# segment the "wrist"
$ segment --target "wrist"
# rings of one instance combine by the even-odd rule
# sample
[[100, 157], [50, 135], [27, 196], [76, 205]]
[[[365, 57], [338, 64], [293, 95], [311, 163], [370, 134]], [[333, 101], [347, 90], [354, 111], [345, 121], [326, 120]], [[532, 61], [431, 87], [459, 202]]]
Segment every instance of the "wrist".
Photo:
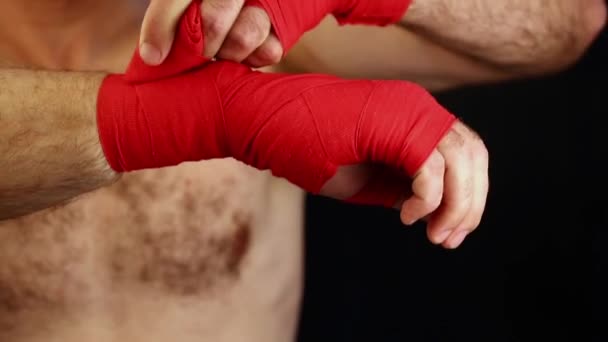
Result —
[[132, 171], [121, 161], [120, 145], [115, 132], [116, 128], [116, 120], [124, 116], [131, 116], [137, 109], [137, 100], [134, 88], [126, 83], [120, 75], [107, 75], [104, 79], [99, 89], [97, 103], [97, 127], [102, 150], [107, 162], [111, 169], [117, 173]]

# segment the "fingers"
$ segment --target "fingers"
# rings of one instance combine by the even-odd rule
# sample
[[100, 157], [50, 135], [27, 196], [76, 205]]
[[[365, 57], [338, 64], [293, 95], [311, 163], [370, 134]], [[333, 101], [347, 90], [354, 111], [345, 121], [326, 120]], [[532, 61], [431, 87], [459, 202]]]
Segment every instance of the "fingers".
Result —
[[460, 245], [469, 234], [478, 227], [482, 218], [486, 203], [488, 190], [489, 190], [488, 167], [489, 158], [487, 150], [482, 141], [474, 132], [464, 125], [458, 125], [453, 128], [462, 134], [471, 136], [473, 140], [471, 144], [471, 149], [474, 155], [473, 164], [473, 194], [471, 202], [471, 207], [459, 225], [454, 230], [445, 242], [448, 248], [455, 248]]
[[203, 52], [206, 57], [212, 58], [216, 56], [238, 17], [244, 4], [244, 0], [203, 0], [202, 5], [203, 28], [205, 43], [205, 51]]
[[190, 3], [190, 0], [174, 0], [170, 1], [162, 0], [151, 0], [143, 20], [139, 45], [140, 56], [144, 62], [150, 65], [158, 65], [165, 59], [169, 52], [173, 42], [178, 21]]
[[[270, 18], [264, 10], [255, 6], [247, 6], [243, 8], [244, 0], [204, 0], [201, 5], [203, 28], [205, 43], [204, 56], [211, 58], [215, 57], [239, 62], [246, 61], [250, 66], [260, 67], [278, 63], [283, 55], [283, 50], [281, 44], [275, 35], [271, 33], [271, 25]], [[190, 0], [151, 0], [143, 22], [140, 38], [140, 54], [142, 59], [146, 64], [153, 65], [161, 64], [170, 52], [178, 22], [184, 12], [190, 3]]]
[[267, 38], [265, 42], [252, 53], [245, 61], [245, 63], [253, 67], [257, 68], [275, 64], [279, 63], [283, 55], [283, 49], [281, 44], [275, 34], [271, 33]]
[[445, 164], [444, 159], [436, 149], [428, 159], [414, 178], [412, 184], [412, 195], [402, 204], [401, 217], [402, 222], [407, 225], [411, 225], [418, 220], [423, 218], [436, 210], [440, 205], [443, 197]]
[[440, 143], [437, 148], [445, 160], [446, 171], [444, 180], [445, 184], [442, 204], [438, 211], [432, 215], [427, 228], [429, 238], [432, 242], [437, 244], [442, 243], [450, 236], [452, 232], [462, 221], [471, 206], [473, 193], [472, 162], [473, 158], [469, 150], [465, 148], [465, 138], [459, 133], [452, 129], [447, 134]]
[[270, 19], [264, 10], [258, 7], [247, 6], [243, 8], [239, 16], [230, 31], [220, 50], [216, 56], [220, 58], [240, 62], [244, 60], [262, 45], [267, 39], [270, 33], [271, 27]]
[[488, 187], [487, 165], [488, 165], [487, 151], [481, 140], [476, 134], [458, 121], [452, 129], [439, 144], [437, 148], [445, 160], [445, 166], [444, 191], [441, 206], [430, 217], [427, 229], [427, 233], [431, 241], [437, 244], [442, 244], [447, 248], [455, 248], [459, 246], [467, 235], [478, 226], [484, 210]]

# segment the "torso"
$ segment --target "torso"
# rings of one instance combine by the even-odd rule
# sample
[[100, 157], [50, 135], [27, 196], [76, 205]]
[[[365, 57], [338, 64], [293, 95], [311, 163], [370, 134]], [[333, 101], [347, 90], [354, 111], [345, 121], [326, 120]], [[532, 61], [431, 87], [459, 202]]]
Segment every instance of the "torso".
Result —
[[[214, 160], [128, 174], [111, 186], [81, 196], [69, 204], [10, 221], [0, 222], [0, 341], [25, 342], [199, 341], [228, 342], [238, 341], [255, 342], [292, 341], [295, 329], [301, 292], [302, 222], [303, 197], [301, 192], [286, 182], [232, 160]], [[102, 66], [108, 71], [117, 72], [126, 65], [132, 53], [132, 49], [121, 49], [115, 63]], [[0, 67], [15, 66], [10, 51], [3, 51], [0, 44]]]

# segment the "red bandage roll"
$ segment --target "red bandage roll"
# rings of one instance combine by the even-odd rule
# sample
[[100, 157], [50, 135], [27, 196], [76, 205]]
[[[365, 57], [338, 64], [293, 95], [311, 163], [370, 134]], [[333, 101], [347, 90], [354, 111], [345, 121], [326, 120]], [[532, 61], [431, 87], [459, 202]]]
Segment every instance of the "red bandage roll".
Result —
[[247, 0], [245, 5], [256, 6], [265, 10], [270, 17], [274, 30], [282, 44], [285, 53], [287, 53], [303, 34], [318, 25], [322, 19], [328, 15], [333, 15], [340, 24], [363, 24], [384, 26], [398, 22], [405, 14], [412, 0], [281, 0]]
[[[182, 162], [231, 157], [262, 170], [271, 170], [274, 175], [285, 178], [306, 190], [315, 193], [333, 176], [339, 166], [366, 163], [382, 164], [406, 175], [414, 175], [456, 119], [444, 109], [422, 88], [412, 83], [397, 81], [344, 80], [331, 76], [310, 74], [300, 75], [269, 74], [254, 71], [240, 64], [229, 62], [210, 62], [201, 58], [200, 6], [195, 3], [188, 10], [180, 24], [176, 45], [169, 56], [169, 62], [157, 67], [144, 66], [137, 52], [126, 75], [110, 75], [103, 82], [98, 99], [98, 123], [101, 142], [109, 164], [119, 172], [176, 165]], [[365, 186], [364, 192], [356, 196], [357, 203], [392, 205], [403, 191], [403, 184]]]

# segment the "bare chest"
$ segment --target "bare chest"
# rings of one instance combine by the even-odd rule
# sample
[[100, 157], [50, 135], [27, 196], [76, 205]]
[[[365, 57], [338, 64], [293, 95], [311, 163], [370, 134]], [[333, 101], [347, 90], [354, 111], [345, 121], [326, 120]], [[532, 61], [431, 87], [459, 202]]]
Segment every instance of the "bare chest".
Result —
[[[186, 293], [201, 291], [201, 278], [213, 273], [234, 274], [249, 245], [250, 227], [256, 212], [256, 197], [264, 196], [267, 176], [234, 161], [225, 160], [190, 164], [159, 170], [148, 170], [125, 175], [116, 184], [83, 196], [67, 204], [18, 219], [0, 223], [0, 310], [14, 310], [48, 301], [50, 305], [73, 298], [75, 293], [85, 294], [86, 284], [75, 279], [111, 279], [113, 283], [134, 280], [148, 281], [158, 287]], [[120, 22], [124, 35], [96, 58], [73, 65], [67, 65], [68, 69], [120, 72], [125, 69], [136, 45], [139, 28], [139, 13], [133, 13]], [[11, 46], [0, 41], [0, 67], [62, 69], [67, 66], [30, 46]], [[95, 270], [95, 275], [84, 275], [90, 270]], [[87, 55], [74, 50], [74, 55]]]
[[[77, 322], [87, 317], [95, 325], [106, 321], [98, 316], [107, 315], [112, 323], [111, 331], [138, 331], [138, 336], [149, 334], [146, 326], [119, 328], [133, 317], [141, 318], [151, 312], [156, 312], [146, 323], [168, 331], [184, 331], [183, 299], [189, 301], [197, 329], [196, 340], [219, 327], [210, 318], [204, 326], [200, 317], [211, 317], [238, 325], [248, 326], [252, 316], [244, 316], [241, 324], [235, 316], [236, 310], [224, 305], [210, 306], [209, 299], [236, 300], [239, 306], [248, 301], [249, 310], [276, 313], [276, 317], [260, 315], [259, 320], [268, 320], [269, 327], [252, 330], [275, 331], [275, 321], [295, 317], [299, 290], [301, 227], [301, 193], [291, 186], [272, 179], [268, 173], [261, 173], [233, 160], [216, 160], [124, 175], [116, 184], [82, 196], [67, 204], [14, 220], [0, 222], [0, 340], [27, 341], [49, 340], [53, 330], [67, 322], [64, 332], [74, 330]], [[127, 64], [137, 40], [138, 23], [121, 46], [97, 61], [108, 61], [98, 65], [94, 63], [77, 69], [121, 72]], [[7, 50], [0, 40], [0, 67], [47, 67], [22, 60], [19, 54]], [[21, 336], [22, 332], [42, 334], [31, 338]], [[151, 301], [159, 306], [152, 310], [144, 304]], [[259, 299], [260, 288], [267, 292], [263, 300]], [[56, 332], [62, 341], [69, 341], [60, 332]], [[178, 304], [174, 312], [166, 308]], [[285, 298], [284, 293], [295, 294]], [[94, 341], [89, 335], [85, 340]]]
[[83, 196], [64, 206], [54, 208], [15, 220], [0, 223], [0, 330], [10, 329], [31, 318], [34, 313], [82, 314], [82, 309], [90, 306], [98, 295], [128, 288], [141, 288], [165, 295], [180, 297], [193, 297], [204, 296], [237, 281], [250, 252], [256, 228], [255, 223], [263, 213], [264, 198], [268, 195], [268, 175], [257, 172], [231, 160], [184, 164], [175, 168], [142, 172], [126, 175], [114, 185]]

